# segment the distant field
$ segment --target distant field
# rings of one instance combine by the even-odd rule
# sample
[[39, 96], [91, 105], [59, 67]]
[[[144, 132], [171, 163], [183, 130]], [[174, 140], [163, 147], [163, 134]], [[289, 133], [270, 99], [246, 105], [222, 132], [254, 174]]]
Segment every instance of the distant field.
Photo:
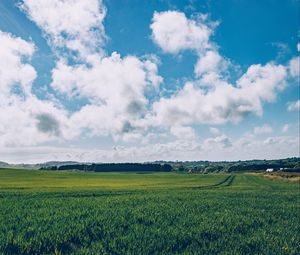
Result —
[[300, 204], [299, 182], [291, 182], [248, 174], [192, 174], [158, 173], [137, 174], [131, 173], [101, 173], [70, 171], [55, 172], [32, 170], [0, 169], [0, 254], [300, 254], [300, 224], [299, 220]]
[[127, 189], [133, 190], [137, 189], [160, 188], [190, 187], [199, 186], [207, 186], [223, 180], [225, 175], [220, 174], [202, 175], [197, 175], [169, 173], [111, 173], [113, 172], [105, 173], [73, 171], [53, 171], [4, 169], [0, 170], [0, 186], [1, 190], [22, 189], [30, 191], [37, 190], [48, 190], [52, 191], [64, 189], [67, 190], [73, 189], [78, 190], [78, 189], [83, 190], [96, 188], [99, 189], [118, 189], [122, 190]]

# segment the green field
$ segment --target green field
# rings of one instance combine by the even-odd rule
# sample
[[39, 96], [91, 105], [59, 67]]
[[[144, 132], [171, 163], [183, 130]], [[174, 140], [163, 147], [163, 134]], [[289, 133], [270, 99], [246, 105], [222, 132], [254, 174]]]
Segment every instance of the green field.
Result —
[[102, 173], [67, 171], [58, 172], [31, 170], [0, 169], [0, 254], [277, 254], [300, 254], [300, 200], [299, 183], [268, 179], [261, 176], [249, 174], [217, 174], [135, 173]]

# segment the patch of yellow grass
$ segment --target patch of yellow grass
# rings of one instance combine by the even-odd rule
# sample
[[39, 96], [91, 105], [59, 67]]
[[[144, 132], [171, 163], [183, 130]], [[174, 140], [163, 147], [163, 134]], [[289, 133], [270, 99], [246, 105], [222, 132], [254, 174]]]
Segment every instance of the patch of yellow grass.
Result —
[[270, 173], [268, 174], [263, 174], [263, 176], [271, 179], [278, 180], [284, 180], [294, 182], [300, 182], [300, 176], [299, 174], [289, 173]]

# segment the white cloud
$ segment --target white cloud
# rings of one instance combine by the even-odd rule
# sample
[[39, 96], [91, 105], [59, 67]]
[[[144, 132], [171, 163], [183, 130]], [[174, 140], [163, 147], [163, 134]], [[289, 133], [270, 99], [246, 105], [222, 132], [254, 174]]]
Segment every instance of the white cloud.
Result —
[[222, 75], [229, 68], [230, 63], [221, 56], [214, 45], [210, 40], [210, 36], [213, 32], [213, 27], [204, 19], [195, 20], [187, 18], [184, 13], [173, 11], [154, 13], [152, 26], [152, 37], [155, 43], [161, 47], [165, 52], [174, 53], [189, 49], [195, 50], [198, 56], [198, 60], [194, 68], [195, 75], [198, 80], [190, 81], [185, 84], [181, 90], [167, 98], [160, 98], [159, 102], [154, 102], [153, 107], [152, 122], [162, 125], [187, 125], [199, 123], [214, 124], [219, 124], [229, 122], [237, 123], [250, 113], [254, 113], [261, 116], [263, 112], [263, 102], [275, 102], [277, 93], [285, 88], [286, 84], [285, 80], [287, 75], [286, 68], [281, 65], [277, 65], [271, 62], [263, 66], [259, 64], [250, 66], [245, 74], [240, 77], [234, 85], [227, 82], [227, 78]]
[[298, 101], [290, 102], [288, 104], [287, 110], [290, 111], [299, 111], [300, 109], [300, 100], [296, 100]]
[[250, 66], [247, 71], [237, 82], [237, 86], [243, 90], [245, 94], [249, 97], [253, 97], [253, 100], [255, 100], [255, 96], [259, 98], [263, 101], [269, 102], [273, 102], [276, 98], [276, 94], [284, 89], [286, 85], [286, 68], [282, 65], [277, 65], [273, 63], [269, 63], [263, 66], [259, 64]]
[[300, 52], [300, 42], [299, 44], [298, 42], [297, 47], [298, 52]]
[[207, 20], [207, 15], [199, 15], [189, 19], [185, 15], [184, 13], [176, 11], [167, 11], [165, 12], [155, 12], [153, 16], [152, 23], [150, 27], [152, 30], [152, 39], [164, 52], [176, 54], [185, 50], [193, 50], [198, 56], [198, 60], [194, 67], [195, 77], [199, 79], [197, 82], [201, 87], [213, 87], [222, 82], [221, 78], [225, 73], [226, 69], [230, 66], [230, 62], [221, 56], [218, 52], [215, 44], [210, 41], [210, 37], [213, 33], [216, 26], [217, 22], [213, 23]]
[[182, 125], [194, 123], [219, 124], [230, 122], [236, 123], [240, 121], [247, 115], [251, 113], [262, 115], [263, 111], [262, 106], [263, 102], [273, 102], [276, 98], [276, 94], [285, 87], [286, 70], [284, 66], [269, 63], [264, 66], [260, 65], [253, 65], [249, 67], [247, 71], [237, 82], [237, 86], [234, 86], [224, 81], [220, 81], [212, 90], [205, 91], [195, 85], [191, 82], [186, 83], [182, 90], [169, 98], [162, 98], [153, 104], [154, 122], [163, 125], [167, 125], [178, 124]]
[[221, 70], [219, 70], [222, 59], [222, 57], [215, 51], [210, 51], [212, 50], [208, 51], [207, 51], [203, 57], [199, 57], [199, 59], [195, 66], [194, 72], [195, 72], [196, 77], [201, 75], [205, 73], [215, 72], [219, 72]]
[[34, 147], [36, 146], [0, 148], [1, 159], [10, 162], [34, 162], [34, 163], [52, 160], [71, 160], [93, 162], [126, 162], [130, 161], [139, 162], [151, 161], [164, 159], [165, 160], [217, 160], [235, 160], [258, 159], [269, 159], [291, 157], [299, 154], [299, 137], [287, 136], [279, 136], [269, 137], [263, 140], [251, 138], [246, 142], [243, 137], [234, 141], [228, 137], [222, 136], [217, 139], [213, 138], [209, 138], [201, 143], [194, 141], [173, 140], [173, 142], [149, 144], [142, 146], [114, 146], [113, 148], [101, 149], [89, 149], [51, 146], [51, 147], [42, 146]]
[[271, 146], [276, 145], [278, 146], [282, 145], [286, 145], [290, 144], [291, 145], [295, 144], [295, 142], [299, 141], [299, 138], [297, 139], [290, 137], [282, 136], [278, 136], [276, 137], [270, 137], [266, 138], [263, 142], [263, 144]]
[[56, 67], [52, 72], [52, 77], [53, 81], [51, 86], [60, 92], [66, 94], [70, 97], [77, 96], [92, 98], [98, 98], [106, 102], [104, 103], [116, 104], [121, 108], [127, 106], [122, 104], [124, 100], [129, 99], [130, 101], [138, 98], [138, 100], [143, 104], [146, 100], [143, 94], [144, 90], [148, 87], [157, 88], [163, 79], [157, 75], [157, 67], [155, 63], [150, 60], [142, 61], [136, 57], [132, 56], [127, 56], [123, 58], [118, 54], [115, 51], [111, 56], [100, 59], [90, 67], [86, 67], [86, 65], [81, 65], [71, 66], [67, 64], [62, 60], [58, 62]]
[[263, 124], [265, 125], [255, 127], [253, 131], [254, 133], [254, 134], [258, 135], [261, 134], [265, 134], [272, 133], [273, 131], [272, 127], [270, 125], [266, 124]]
[[75, 0], [56, 0], [46, 1], [24, 0], [20, 7], [27, 15], [32, 20], [44, 31], [49, 39], [52, 46], [56, 48], [66, 47], [71, 50], [78, 51], [83, 56], [96, 51], [99, 46], [103, 46], [106, 37], [104, 31], [103, 20], [107, 11], [100, 0], [91, 0], [87, 1]]
[[290, 125], [288, 124], [286, 124], [282, 126], [282, 133], [287, 133], [290, 128]]
[[30, 42], [25, 41], [20, 38], [12, 36], [11, 34], [5, 33], [0, 31], [0, 54], [1, 58], [0, 65], [0, 104], [7, 101], [7, 97], [10, 93], [14, 93], [15, 86], [19, 86], [22, 91], [22, 93], [28, 95], [31, 91], [31, 85], [32, 81], [36, 78], [36, 72], [34, 68], [29, 64], [27, 62], [31, 57], [34, 51], [34, 44]]
[[210, 133], [212, 133], [214, 135], [220, 135], [221, 133], [219, 129], [218, 128], [210, 127], [209, 129]]
[[296, 77], [296, 78], [300, 76], [300, 57], [298, 56], [299, 57], [295, 57], [290, 60], [289, 65], [289, 70], [290, 74], [292, 77]]
[[195, 65], [194, 69], [195, 77], [198, 78], [197, 82], [198, 86], [212, 88], [224, 83], [227, 79], [229, 67], [233, 67], [230, 61], [226, 60], [215, 50], [209, 50], [205, 52], [200, 54], [199, 54], [197, 63]]
[[[112, 53], [111, 57], [105, 57], [96, 62], [90, 67], [83, 65], [70, 66], [60, 60], [56, 67], [52, 72], [53, 81], [51, 86], [58, 91], [71, 97], [87, 98], [90, 103], [72, 115], [71, 121], [74, 121], [76, 126], [82, 129], [88, 128], [92, 131], [94, 135], [106, 135], [113, 134], [115, 138], [119, 138], [118, 133], [128, 136], [136, 132], [140, 133], [142, 130], [138, 121], [143, 118], [149, 107], [149, 102], [144, 93], [158, 89], [162, 79], [157, 73], [157, 64], [150, 59], [141, 60], [133, 56], [127, 56], [123, 58], [117, 53]], [[140, 137], [137, 133], [135, 137]]]
[[234, 146], [235, 149], [234, 152], [245, 156], [240, 156], [241, 160], [242, 158], [255, 159], [255, 158], [262, 159], [269, 159], [280, 158], [291, 157], [295, 156], [299, 154], [299, 137], [287, 136], [275, 136], [273, 137], [269, 137], [263, 140], [251, 138], [252, 139], [248, 139], [248, 142], [245, 142], [243, 146], [239, 145], [244, 138], [243, 137], [236, 142]]
[[77, 135], [68, 122], [67, 113], [52, 102], [45, 100], [40, 100], [33, 96], [31, 96], [25, 99], [18, 99], [15, 97], [11, 97], [13, 103], [1, 106], [0, 111], [0, 144], [3, 146], [24, 146], [40, 144], [44, 142], [53, 141], [57, 141], [65, 139], [70, 139]]
[[[205, 91], [199, 88], [196, 81], [187, 83], [178, 93], [168, 98], [162, 98], [151, 106], [145, 94], [149, 89], [157, 89], [163, 78], [157, 74], [157, 63], [151, 59], [141, 60], [136, 57], [130, 56], [122, 58], [119, 54], [115, 53], [108, 57], [97, 54], [89, 55], [93, 60], [89, 66], [82, 64], [71, 66], [64, 59], [59, 60], [56, 67], [52, 72], [53, 80], [51, 86], [59, 92], [72, 97], [87, 98], [90, 103], [71, 116], [71, 121], [75, 122], [79, 130], [90, 129], [94, 135], [112, 135], [117, 138], [121, 133], [134, 134], [136, 138], [150, 126], [169, 126], [174, 124], [178, 126], [201, 123], [219, 124], [229, 122], [238, 122], [251, 112], [262, 115], [262, 102], [275, 100], [277, 91], [284, 89], [285, 67], [270, 63], [264, 66], [258, 65], [251, 66], [247, 71], [237, 82], [236, 86], [230, 84], [223, 80], [220, 75], [221, 70], [226, 68], [226, 63], [216, 50], [212, 50], [212, 45], [209, 40], [212, 30], [203, 17], [197, 20], [187, 19], [183, 13], [171, 11], [154, 14], [151, 26], [154, 41], [160, 45], [165, 51], [175, 53], [185, 49], [195, 49], [199, 57], [195, 70], [197, 76], [202, 75], [201, 83], [213, 83], [215, 87], [209, 91]], [[46, 32], [52, 36], [65, 32], [77, 36], [80, 31], [89, 31], [99, 19], [88, 22], [81, 28], [73, 28], [77, 23], [70, 19], [71, 24], [64, 24], [61, 29], [57, 29], [57, 24], [43, 19], [34, 18], [36, 14], [30, 14]], [[26, 4], [29, 13], [38, 13], [34, 8], [41, 8], [29, 2]], [[59, 5], [55, 5], [50, 7], [55, 9]], [[60, 13], [59, 20], [64, 13]], [[89, 12], [83, 16], [92, 14]]]
[[[89, 102], [71, 115], [69, 119], [75, 133], [84, 133], [87, 129], [94, 136], [107, 136], [111, 135], [117, 140], [128, 140], [141, 138], [141, 133], [144, 129], [139, 122], [146, 113], [149, 107], [149, 102], [146, 94], [159, 89], [159, 86], [163, 80], [158, 74], [158, 61], [156, 57], [151, 55], [140, 58], [133, 56], [122, 57], [114, 51], [111, 56], [107, 56], [102, 49], [106, 38], [103, 23], [106, 11], [101, 1], [95, 0], [88, 1], [72, 0], [57, 0], [45, 3], [29, 0], [24, 0], [21, 9], [43, 30], [51, 45], [55, 49], [60, 49], [56, 65], [52, 72], [52, 81], [51, 86], [60, 94], [66, 95], [70, 100], [77, 99], [85, 99]], [[74, 50], [80, 54], [80, 58], [69, 61], [68, 54], [74, 56]], [[75, 61], [75, 64], [69, 64]]]
[[122, 140], [126, 142], [131, 140], [134, 141], [137, 139], [141, 141], [142, 135], [145, 131], [144, 127], [139, 125], [139, 119], [131, 117], [120, 109], [119, 113], [114, 107], [108, 106], [99, 106], [91, 104], [85, 106], [78, 111], [73, 114], [70, 119], [70, 123], [82, 132], [88, 130], [89, 136], [107, 136], [112, 135], [116, 141]]
[[198, 17], [198, 20], [187, 19], [184, 13], [176, 11], [167, 11], [163, 12], [155, 12], [153, 16], [152, 23], [150, 27], [152, 31], [152, 39], [164, 52], [176, 54], [182, 50], [190, 49], [200, 51], [211, 47], [208, 41], [212, 31], [208, 24], [205, 24], [203, 16], [202, 18]]
[[203, 148], [206, 149], [215, 148], [216, 146], [220, 148], [227, 148], [232, 146], [232, 142], [230, 138], [225, 135], [221, 135], [213, 138], [209, 138], [205, 140], [203, 144]]
[[196, 139], [197, 136], [195, 130], [193, 128], [185, 126], [173, 126], [170, 131], [177, 139], [182, 140], [192, 140]]
[[[52, 86], [58, 96], [65, 95], [71, 100], [78, 99], [88, 103], [75, 112], [69, 112], [64, 107], [64, 102], [52, 96], [51, 100], [41, 100], [32, 92], [32, 84], [37, 75], [30, 61], [35, 49], [34, 44], [0, 31], [0, 145], [1, 155], [20, 160], [32, 160], [32, 155], [39, 155], [39, 161], [56, 159], [61, 160], [106, 161], [147, 161], [159, 159], [180, 160], [199, 159], [199, 155], [204, 159], [240, 159], [244, 157], [267, 157], [266, 150], [272, 155], [295, 155], [295, 142], [289, 137], [273, 137], [263, 140], [254, 140], [254, 135], [234, 141], [216, 128], [210, 128], [210, 132], [215, 136], [200, 143], [195, 130], [190, 126], [194, 124], [220, 124], [230, 122], [237, 123], [250, 113], [262, 116], [264, 102], [274, 102], [278, 93], [286, 87], [287, 70], [291, 76], [297, 76], [297, 58], [292, 59], [287, 67], [270, 62], [265, 65], [253, 65], [234, 83], [229, 83], [223, 74], [229, 69], [230, 62], [218, 52], [217, 47], [209, 40], [215, 27], [202, 16], [189, 19], [182, 13], [177, 11], [155, 12], [151, 25], [153, 41], [165, 52], [176, 54], [186, 50], [193, 50], [198, 58], [194, 69], [195, 79], [185, 83], [182, 88], [167, 97], [159, 97], [162, 93], [160, 86], [164, 79], [158, 74], [158, 59], [154, 56], [122, 56], [115, 52], [109, 56], [104, 52], [105, 36], [103, 21], [106, 11], [101, 1], [55, 0], [46, 2], [30, 0], [24, 0], [21, 9], [40, 27], [52, 48], [57, 54], [57, 62], [52, 72]], [[116, 143], [125, 144], [143, 142], [143, 146], [117, 146], [111, 149], [89, 150], [62, 148], [33, 148], [37, 144], [59, 142], [86, 136], [111, 136]], [[289, 110], [299, 109], [299, 101], [289, 104]], [[268, 133], [267, 128], [259, 127], [255, 133]]]
[[0, 66], [0, 146], [10, 146], [31, 145], [55, 139], [59, 137], [67, 137], [72, 135], [72, 131], [67, 131], [67, 122], [66, 112], [58, 105], [51, 101], [38, 99], [32, 92], [32, 83], [36, 77], [36, 70], [28, 63], [34, 52], [35, 45], [22, 39], [0, 31], [0, 53], [1, 57]]

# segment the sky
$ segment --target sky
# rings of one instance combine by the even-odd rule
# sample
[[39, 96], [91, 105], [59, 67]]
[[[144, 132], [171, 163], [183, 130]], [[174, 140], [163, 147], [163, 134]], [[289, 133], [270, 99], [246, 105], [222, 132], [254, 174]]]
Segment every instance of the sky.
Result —
[[0, 161], [12, 163], [31, 163], [72, 160], [83, 162], [146, 162], [158, 160], [186, 161], [199, 160], [219, 161], [223, 160], [272, 159], [299, 156], [299, 73], [300, 51], [299, 0], [262, 0], [258, 1], [242, 0], [176, 0], [54, 0], [50, 1], [34, 0], [0, 0]]

